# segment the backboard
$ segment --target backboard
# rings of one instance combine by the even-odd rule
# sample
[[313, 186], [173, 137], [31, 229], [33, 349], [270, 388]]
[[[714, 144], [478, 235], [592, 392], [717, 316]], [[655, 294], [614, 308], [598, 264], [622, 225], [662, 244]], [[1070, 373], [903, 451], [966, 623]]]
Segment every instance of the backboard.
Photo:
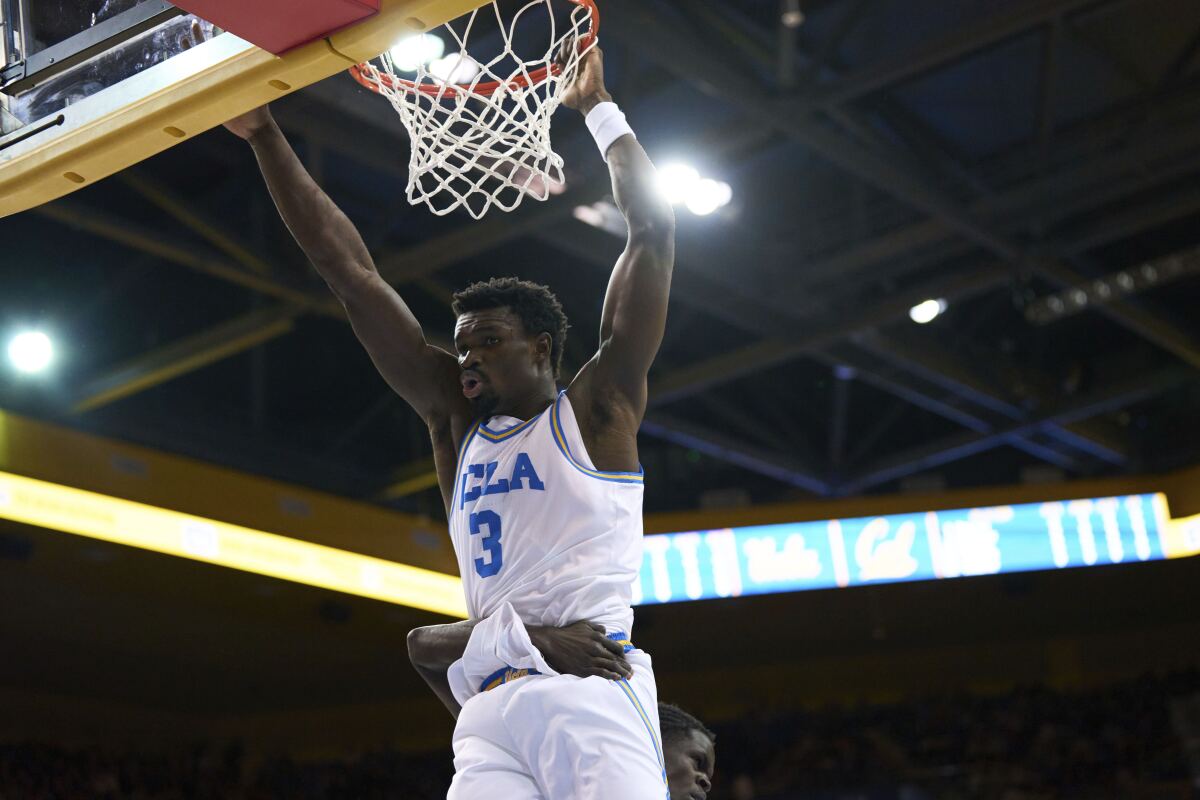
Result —
[[[231, 29], [225, 31], [162, 0], [95, 0], [76, 4], [47, 0], [0, 0], [0, 217], [38, 206], [102, 179], [246, 111], [378, 55], [406, 34], [434, 27], [483, 5], [486, 0], [261, 0], [252, 4], [236, 0], [193, 0], [182, 2]], [[302, 7], [317, 11], [316, 18], [333, 20], [328, 31], [313, 31], [319, 37], [295, 46], [277, 37], [267, 44], [257, 34], [269, 29], [273, 34]], [[290, 46], [278, 56], [232, 33], [234, 29], [269, 46]], [[356, 21], [345, 28], [345, 6], [357, 3]], [[262, 23], [281, 10], [275, 26]]]

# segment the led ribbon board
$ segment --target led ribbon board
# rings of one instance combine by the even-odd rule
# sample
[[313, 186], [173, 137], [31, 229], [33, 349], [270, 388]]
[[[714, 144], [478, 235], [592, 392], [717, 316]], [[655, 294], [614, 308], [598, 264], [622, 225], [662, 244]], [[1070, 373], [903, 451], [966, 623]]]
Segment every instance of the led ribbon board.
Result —
[[422, 609], [461, 618], [466, 616], [465, 601], [459, 577], [351, 552], [103, 495], [0, 472], [0, 517], [24, 523], [215, 564], [254, 573]]
[[[1200, 554], [1200, 515], [1171, 521], [1164, 494], [1128, 496], [797, 523], [647, 536], [640, 579], [634, 586], [635, 605], [848, 586], [1156, 560]], [[0, 472], [0, 518], [464, 618], [465, 602], [459, 577], [60, 485]]]
[[1200, 517], [1170, 521], [1165, 494], [1126, 496], [784, 524], [648, 536], [634, 602], [647, 604], [805, 590], [1156, 560], [1200, 554]]

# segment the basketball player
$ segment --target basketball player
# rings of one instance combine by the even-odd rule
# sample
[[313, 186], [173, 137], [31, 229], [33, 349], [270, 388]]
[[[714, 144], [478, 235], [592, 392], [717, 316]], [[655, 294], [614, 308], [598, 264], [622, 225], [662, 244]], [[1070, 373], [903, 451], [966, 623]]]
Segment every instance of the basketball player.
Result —
[[659, 703], [659, 712], [663, 746], [671, 800], [705, 800], [711, 788], [716, 759], [715, 744], [716, 735], [695, 717], [675, 705]]
[[[715, 764], [715, 734], [695, 717], [677, 706], [660, 702], [658, 707], [665, 767], [671, 800], [705, 800], [711, 788]], [[552, 667], [561, 674], [583, 678], [594, 676], [610, 679], [628, 674], [629, 666], [621, 654], [598, 655], [609, 642], [602, 629], [592, 623], [580, 622], [564, 627], [526, 626], [531, 637]], [[457, 719], [461, 709], [449, 686], [448, 671], [464, 654], [454, 628], [470, 622], [415, 628], [408, 637], [409, 657], [416, 669]]]
[[[475, 685], [470, 626], [456, 629], [467, 652], [456, 673], [464, 702], [454, 736], [456, 774], [450, 798], [662, 800], [667, 794], [658, 727], [657, 698], [650, 657], [630, 644], [632, 586], [641, 565], [643, 480], [635, 440], [647, 402], [647, 374], [663, 337], [674, 256], [674, 212], [656, 188], [656, 171], [604, 86], [601, 52], [593, 48], [562, 97], [563, 104], [582, 113], [611, 172], [615, 200], [628, 225], [628, 245], [614, 268], [603, 305], [598, 352], [559, 392], [556, 383], [568, 325], [559, 302], [545, 287], [507, 277], [474, 285], [455, 295], [455, 355], [431, 345], [399, 294], [383, 280], [355, 227], [311, 179], [264, 107], [228, 122], [226, 127], [250, 143], [278, 210], [299, 244], [345, 308], [354, 329], [383, 377], [426, 421], [472, 622], [495, 629], [482, 640], [516, 642], [510, 668]], [[557, 674], [530, 641], [524, 624], [560, 626], [582, 620], [601, 626], [622, 651], [633, 673], [615, 680]]]

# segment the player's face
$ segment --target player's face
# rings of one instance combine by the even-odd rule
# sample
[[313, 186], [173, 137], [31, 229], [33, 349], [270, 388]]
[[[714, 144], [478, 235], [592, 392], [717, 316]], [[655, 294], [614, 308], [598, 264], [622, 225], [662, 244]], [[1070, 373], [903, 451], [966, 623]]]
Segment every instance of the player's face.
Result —
[[663, 742], [665, 763], [671, 800], [704, 800], [711, 789], [711, 782], [715, 767], [715, 744], [700, 731], [692, 730], [685, 736], [673, 736]]
[[525, 331], [520, 320], [507, 307], [462, 313], [458, 318], [455, 333], [455, 344], [461, 369], [462, 390], [479, 416], [487, 416], [507, 409], [510, 404], [534, 392], [541, 384], [549, 361], [549, 335], [532, 336]]

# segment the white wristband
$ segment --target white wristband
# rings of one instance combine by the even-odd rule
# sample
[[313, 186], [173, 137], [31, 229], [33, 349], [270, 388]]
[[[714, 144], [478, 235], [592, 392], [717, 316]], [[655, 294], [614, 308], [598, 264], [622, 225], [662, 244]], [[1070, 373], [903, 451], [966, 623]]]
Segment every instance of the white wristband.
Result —
[[591, 109], [585, 119], [587, 126], [592, 134], [603, 157], [607, 160], [607, 152], [615, 141], [625, 135], [636, 135], [628, 124], [625, 115], [614, 102], [601, 102]]

